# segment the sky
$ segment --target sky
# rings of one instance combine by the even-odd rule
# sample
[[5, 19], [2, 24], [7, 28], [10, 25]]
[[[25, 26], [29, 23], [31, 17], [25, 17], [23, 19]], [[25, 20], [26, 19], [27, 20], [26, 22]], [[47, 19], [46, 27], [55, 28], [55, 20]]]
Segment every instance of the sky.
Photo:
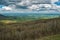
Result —
[[59, 1], [57, 0], [51, 0], [52, 3]]
[[59, 0], [51, 0], [52, 2], [53, 3]]

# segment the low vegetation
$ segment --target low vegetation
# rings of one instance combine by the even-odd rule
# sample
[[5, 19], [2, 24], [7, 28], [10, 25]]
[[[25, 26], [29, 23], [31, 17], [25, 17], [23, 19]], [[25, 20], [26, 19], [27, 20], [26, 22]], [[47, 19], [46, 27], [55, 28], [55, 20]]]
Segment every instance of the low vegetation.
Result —
[[60, 34], [56, 34], [56, 35], [47, 36], [40, 39], [36, 39], [39, 40], [60, 40]]
[[15, 20], [0, 20], [0, 22], [4, 23], [5, 24], [16, 23], [18, 22]]
[[[56, 35], [56, 34], [60, 34], [60, 18], [54, 18], [54, 19], [39, 19], [39, 20], [34, 20], [34, 21], [27, 21], [27, 22], [16, 22], [16, 23], [9, 23], [9, 24], [5, 24], [6, 23], [0, 22], [0, 40], [41, 40], [41, 38], [44, 38], [45, 36]], [[43, 40], [43, 39], [42, 40]]]

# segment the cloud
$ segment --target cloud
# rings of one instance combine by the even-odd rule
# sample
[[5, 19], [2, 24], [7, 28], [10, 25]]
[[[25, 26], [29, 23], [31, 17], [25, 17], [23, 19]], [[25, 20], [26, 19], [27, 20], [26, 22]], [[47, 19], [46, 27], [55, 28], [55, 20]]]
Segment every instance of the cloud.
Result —
[[12, 8], [10, 7], [5, 6], [3, 7], [2, 8], [2, 9], [7, 10], [12, 10]]
[[24, 1], [23, 1], [19, 3], [16, 4], [18, 5], [23, 6], [27, 5], [26, 6], [31, 4], [32, 3], [28, 0]]
[[27, 7], [31, 10], [39, 10], [39, 5], [33, 5], [31, 6]]
[[53, 3], [59, 0], [51, 0], [52, 2]]

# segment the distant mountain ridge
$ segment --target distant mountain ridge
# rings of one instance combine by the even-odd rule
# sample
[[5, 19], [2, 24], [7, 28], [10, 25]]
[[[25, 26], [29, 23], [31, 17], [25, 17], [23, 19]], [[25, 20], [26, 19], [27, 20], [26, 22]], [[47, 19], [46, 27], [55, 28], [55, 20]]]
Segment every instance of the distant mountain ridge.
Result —
[[5, 16], [3, 16], [5, 15], [0, 14], [0, 20], [5, 19], [9, 18]]

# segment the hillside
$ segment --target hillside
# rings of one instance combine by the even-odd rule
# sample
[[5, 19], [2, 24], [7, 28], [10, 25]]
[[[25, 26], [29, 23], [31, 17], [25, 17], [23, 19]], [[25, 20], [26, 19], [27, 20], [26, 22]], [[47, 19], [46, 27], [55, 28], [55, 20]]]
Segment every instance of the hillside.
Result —
[[13, 17], [11, 16], [7, 16], [0, 14], [0, 20], [16, 20], [18, 18], [14, 16]]
[[60, 34], [60, 18], [55, 18], [53, 19], [44, 19], [32, 21], [24, 22], [20, 23], [16, 23], [6, 24], [0, 23], [0, 40], [34, 40], [44, 38], [42, 37], [53, 35]]
[[5, 15], [0, 14], [0, 20], [7, 19], [9, 17], [3, 16]]

